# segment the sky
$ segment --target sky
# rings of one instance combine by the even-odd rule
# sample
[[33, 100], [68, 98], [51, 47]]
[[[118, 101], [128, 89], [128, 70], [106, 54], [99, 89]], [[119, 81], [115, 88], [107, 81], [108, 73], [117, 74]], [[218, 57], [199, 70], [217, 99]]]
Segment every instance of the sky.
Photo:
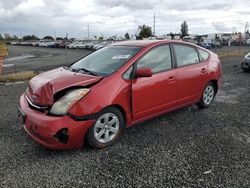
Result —
[[88, 37], [88, 32], [90, 37], [97, 36], [102, 36], [106, 37], [113, 36], [123, 36], [127, 32], [131, 35], [138, 34], [138, 26], [144, 24], [153, 27], [155, 13], [155, 34], [160, 36], [171, 32], [175, 33], [179, 33], [181, 23], [186, 20], [189, 27], [189, 33], [196, 34], [203, 34], [229, 32], [244, 32], [247, 21], [250, 27], [250, 0], [181, 0], [0, 0], [0, 34], [8, 33], [20, 37], [33, 34], [42, 37], [46, 35], [50, 35], [60, 37], [65, 36], [68, 32], [68, 36], [81, 39]]

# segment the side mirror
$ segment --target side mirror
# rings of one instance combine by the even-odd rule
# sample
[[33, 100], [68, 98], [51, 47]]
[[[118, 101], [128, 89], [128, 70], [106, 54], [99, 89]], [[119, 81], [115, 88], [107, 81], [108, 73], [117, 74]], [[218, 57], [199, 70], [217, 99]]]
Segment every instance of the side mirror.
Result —
[[138, 69], [137, 68], [135, 75], [135, 77], [138, 77], [136, 78], [141, 77], [151, 77], [153, 74], [151, 69], [149, 68], [143, 67]]

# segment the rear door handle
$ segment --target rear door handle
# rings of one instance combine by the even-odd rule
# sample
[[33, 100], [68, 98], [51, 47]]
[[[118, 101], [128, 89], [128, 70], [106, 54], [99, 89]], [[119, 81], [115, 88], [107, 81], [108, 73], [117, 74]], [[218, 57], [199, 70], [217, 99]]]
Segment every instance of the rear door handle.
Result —
[[168, 79], [169, 82], [171, 82], [175, 81], [175, 77], [174, 76], [170, 76]]

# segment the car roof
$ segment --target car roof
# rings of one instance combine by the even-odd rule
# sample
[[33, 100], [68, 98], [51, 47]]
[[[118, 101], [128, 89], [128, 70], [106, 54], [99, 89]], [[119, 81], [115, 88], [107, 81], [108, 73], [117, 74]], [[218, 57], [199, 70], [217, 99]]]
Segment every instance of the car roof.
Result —
[[183, 41], [177, 40], [133, 40], [131, 41], [125, 41], [113, 43], [112, 46], [129, 46], [146, 47], [154, 44], [158, 44], [171, 43], [169, 42], [174, 43], [178, 43], [189, 44], [191, 43], [187, 43]]

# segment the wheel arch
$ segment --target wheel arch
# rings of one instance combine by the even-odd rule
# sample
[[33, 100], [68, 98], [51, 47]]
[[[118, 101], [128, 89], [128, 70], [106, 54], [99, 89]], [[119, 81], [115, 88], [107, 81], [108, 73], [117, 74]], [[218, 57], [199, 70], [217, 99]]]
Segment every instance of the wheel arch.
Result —
[[216, 94], [218, 91], [218, 80], [214, 79], [212, 79], [208, 82], [210, 82], [215, 86]]
[[125, 109], [120, 105], [118, 104], [112, 104], [108, 106], [107, 106], [101, 110], [101, 111], [108, 108], [113, 107], [119, 110], [121, 113], [123, 117], [124, 123], [124, 127], [122, 128], [125, 128], [127, 124], [127, 117]]

